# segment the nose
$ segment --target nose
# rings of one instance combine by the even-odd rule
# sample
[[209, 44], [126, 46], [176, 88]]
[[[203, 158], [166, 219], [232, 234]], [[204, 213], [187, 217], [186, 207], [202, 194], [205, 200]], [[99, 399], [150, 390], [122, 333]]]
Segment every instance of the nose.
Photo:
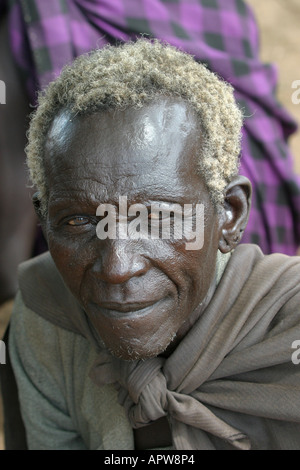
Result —
[[134, 241], [118, 240], [106, 240], [101, 242], [101, 247], [99, 251], [99, 255], [93, 267], [93, 271], [99, 280], [112, 284], [122, 284], [135, 277], [139, 277], [146, 273], [149, 267], [149, 260], [140, 254], [137, 245]]

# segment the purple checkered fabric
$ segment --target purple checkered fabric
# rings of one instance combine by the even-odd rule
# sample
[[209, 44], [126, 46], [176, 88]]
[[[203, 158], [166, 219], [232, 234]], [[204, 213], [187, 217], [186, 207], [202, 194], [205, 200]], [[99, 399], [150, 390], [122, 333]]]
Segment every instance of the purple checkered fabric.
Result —
[[265, 253], [280, 252], [293, 255], [300, 244], [300, 178], [293, 173], [293, 161], [287, 145], [287, 139], [296, 129], [296, 125], [288, 114], [276, 101], [275, 94], [277, 75], [275, 67], [261, 63], [259, 59], [259, 40], [257, 27], [252, 11], [243, 0], [50, 0], [0, 0], [0, 6], [8, 2], [11, 43], [16, 62], [26, 81], [30, 98], [34, 103], [36, 90], [41, 89], [59, 74], [62, 66], [72, 61], [74, 57], [97, 47], [102, 47], [106, 44], [133, 39], [141, 33], [161, 39], [194, 55], [196, 60], [206, 63], [208, 67], [233, 85], [236, 98], [246, 116], [243, 137], [240, 171], [252, 181], [254, 191], [253, 205], [248, 226], [243, 241], [258, 244]]

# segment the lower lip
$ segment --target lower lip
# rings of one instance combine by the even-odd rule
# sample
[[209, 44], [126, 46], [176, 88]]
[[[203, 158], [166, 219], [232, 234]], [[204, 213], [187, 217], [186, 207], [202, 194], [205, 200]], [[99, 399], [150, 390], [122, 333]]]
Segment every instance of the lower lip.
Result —
[[97, 312], [108, 318], [116, 319], [120, 319], [131, 318], [131, 319], [144, 317], [145, 316], [150, 313], [153, 308], [158, 308], [163, 303], [163, 299], [158, 301], [141, 309], [135, 309], [131, 311], [126, 312], [115, 310], [104, 308], [94, 303], [93, 304], [93, 309], [97, 308]]

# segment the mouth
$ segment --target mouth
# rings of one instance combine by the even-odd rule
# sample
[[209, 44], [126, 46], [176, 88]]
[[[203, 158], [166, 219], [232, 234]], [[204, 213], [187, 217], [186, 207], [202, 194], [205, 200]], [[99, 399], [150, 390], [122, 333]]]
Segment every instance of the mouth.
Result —
[[162, 299], [157, 301], [124, 303], [112, 302], [102, 302], [99, 304], [93, 303], [93, 307], [99, 311], [105, 316], [111, 318], [120, 318], [118, 319], [129, 317], [140, 317], [147, 314], [154, 307], [159, 307], [163, 300]]

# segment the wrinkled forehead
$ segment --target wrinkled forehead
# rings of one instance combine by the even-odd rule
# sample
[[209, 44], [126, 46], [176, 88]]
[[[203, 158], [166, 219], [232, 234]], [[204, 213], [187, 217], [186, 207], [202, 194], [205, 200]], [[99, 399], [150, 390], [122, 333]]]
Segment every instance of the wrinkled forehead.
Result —
[[107, 110], [91, 114], [76, 116], [66, 109], [61, 110], [54, 120], [47, 136], [45, 151], [46, 167], [51, 172], [54, 167], [60, 168], [64, 166], [73, 165], [75, 161], [89, 164], [93, 161], [99, 165], [103, 165], [107, 168], [111, 168], [114, 172], [137, 171], [144, 166], [155, 165], [180, 167], [179, 158], [183, 155], [182, 164], [187, 165], [186, 157], [190, 149], [201, 145], [201, 136], [199, 120], [194, 111], [183, 100], [166, 98], [146, 105], [139, 109], [133, 108], [122, 110]]

